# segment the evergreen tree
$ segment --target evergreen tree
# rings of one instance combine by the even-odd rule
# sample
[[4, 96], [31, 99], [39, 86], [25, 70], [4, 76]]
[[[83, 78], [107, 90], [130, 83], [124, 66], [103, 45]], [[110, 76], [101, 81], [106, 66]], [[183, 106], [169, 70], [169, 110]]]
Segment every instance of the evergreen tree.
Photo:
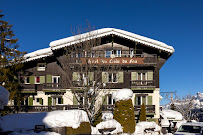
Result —
[[141, 107], [139, 120], [142, 121], [146, 121], [146, 113], [145, 104], [143, 103]]
[[7, 22], [2, 20], [3, 16], [1, 10], [0, 13], [0, 85], [1, 85], [7, 89], [10, 93], [10, 95], [9, 99], [11, 100], [15, 100], [19, 105], [20, 95], [18, 77], [18, 76], [17, 72], [22, 68], [23, 64], [22, 65], [23, 55], [26, 53], [17, 50], [19, 46], [17, 43], [18, 39], [12, 37], [14, 37], [15, 36], [13, 31], [11, 30], [12, 26]]
[[130, 99], [128, 100], [121, 100], [116, 102], [115, 104], [114, 113], [113, 111], [114, 119], [117, 120], [121, 125], [122, 127], [123, 125], [123, 131], [124, 133], [128, 133], [130, 134], [134, 133], [135, 129], [135, 119], [134, 108], [132, 102], [132, 100]]

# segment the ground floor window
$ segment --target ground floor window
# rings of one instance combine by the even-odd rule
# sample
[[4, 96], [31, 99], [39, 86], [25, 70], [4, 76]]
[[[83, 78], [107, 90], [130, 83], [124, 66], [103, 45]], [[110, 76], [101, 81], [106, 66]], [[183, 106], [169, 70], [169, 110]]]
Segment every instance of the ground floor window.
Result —
[[48, 100], [48, 105], [58, 105], [63, 104], [63, 98], [61, 97], [49, 97]]

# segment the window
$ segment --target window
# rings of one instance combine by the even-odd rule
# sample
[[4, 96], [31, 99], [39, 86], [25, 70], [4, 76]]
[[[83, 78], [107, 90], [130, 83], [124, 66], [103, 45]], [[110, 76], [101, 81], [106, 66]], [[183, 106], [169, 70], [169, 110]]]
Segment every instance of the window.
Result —
[[43, 105], [43, 99], [41, 98], [36, 98], [36, 102], [42, 105]]
[[146, 96], [136, 96], [135, 98], [136, 102], [135, 100], [135, 105], [142, 105], [143, 102], [146, 106]]
[[46, 65], [46, 63], [38, 63], [37, 71], [45, 71]]
[[113, 99], [111, 94], [110, 94], [108, 95], [107, 96], [107, 104], [110, 105], [111, 105], [115, 104], [115, 100]]
[[35, 84], [39, 84], [40, 82], [40, 77], [38, 76], [36, 77], [35, 78]]
[[113, 57], [111, 56], [117, 57], [121, 57], [121, 50], [106, 50], [105, 53], [105, 57]]
[[52, 80], [53, 86], [51, 87], [59, 87], [60, 80], [60, 76], [52, 76]]
[[118, 81], [118, 73], [108, 73], [108, 82], [111, 83], [117, 83]]
[[105, 57], [111, 57], [111, 52], [112, 54], [111, 50], [106, 50], [105, 53]]
[[52, 105], [56, 105], [63, 104], [63, 98], [61, 97], [52, 97]]
[[27, 76], [25, 77], [24, 78], [24, 83], [26, 84], [30, 84], [30, 80], [28, 76]]
[[137, 83], [139, 83], [139, 85], [146, 85], [147, 84], [146, 79], [147, 81], [147, 73], [138, 73], [137, 76], [137, 80], [141, 80]]
[[117, 56], [115, 57], [121, 57], [121, 50], [117, 50]]
[[130, 50], [130, 57], [132, 58], [134, 55], [134, 51], [132, 50]]

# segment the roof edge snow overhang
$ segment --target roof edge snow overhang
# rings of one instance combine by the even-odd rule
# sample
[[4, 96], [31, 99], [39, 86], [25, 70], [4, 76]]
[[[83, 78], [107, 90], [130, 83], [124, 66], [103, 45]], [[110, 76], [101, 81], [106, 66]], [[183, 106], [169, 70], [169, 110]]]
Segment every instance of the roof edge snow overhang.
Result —
[[162, 42], [152, 39], [142, 36], [129, 32], [123, 30], [112, 28], [102, 28], [104, 29], [100, 29], [89, 32], [82, 34], [69, 37], [65, 38], [50, 42], [49, 46], [50, 46], [52, 50], [54, 50], [69, 46], [70, 46], [77, 43], [85, 41], [92, 39], [106, 36], [111, 35], [116, 35], [133, 41], [141, 43], [145, 45], [159, 49], [167, 52], [171, 54], [173, 54], [175, 50], [174, 49], [173, 47], [166, 44]]
[[25, 60], [22, 62], [27, 62], [42, 58], [47, 57], [53, 55], [53, 53], [50, 47], [48, 48], [41, 49], [30, 53], [29, 53], [24, 56]]

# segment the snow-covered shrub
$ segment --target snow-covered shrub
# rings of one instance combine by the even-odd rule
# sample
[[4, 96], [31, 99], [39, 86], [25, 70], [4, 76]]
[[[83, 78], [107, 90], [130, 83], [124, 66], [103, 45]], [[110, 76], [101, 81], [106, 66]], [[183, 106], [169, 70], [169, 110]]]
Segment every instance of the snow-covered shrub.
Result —
[[134, 133], [135, 129], [135, 118], [134, 109], [131, 98], [132, 98], [133, 92], [131, 90], [127, 89], [123, 89], [118, 91], [114, 93], [113, 92], [113, 97], [115, 100], [116, 101], [115, 104], [114, 113], [113, 111], [114, 119], [116, 120], [120, 123], [123, 128], [123, 132], [126, 133]]
[[[123, 131], [122, 127], [120, 123], [113, 119], [110, 120], [107, 120], [99, 123], [96, 127], [96, 130], [95, 128], [93, 132], [92, 130], [92, 134], [98, 134], [99, 133], [99, 129], [103, 129], [114, 128], [116, 129], [111, 132], [108, 133], [112, 134], [116, 134], [124, 132]], [[108, 134], [106, 131], [105, 134]]]
[[[154, 122], [140, 122], [136, 124], [135, 130], [135, 134], [138, 135], [142, 135], [146, 133], [146, 132], [150, 132], [154, 135], [156, 135], [157, 134], [158, 135], [158, 132], [160, 132], [161, 129], [160, 126], [159, 126]], [[153, 131], [149, 131], [152, 129], [153, 129]], [[151, 129], [149, 130], [148, 130], [146, 129]]]

